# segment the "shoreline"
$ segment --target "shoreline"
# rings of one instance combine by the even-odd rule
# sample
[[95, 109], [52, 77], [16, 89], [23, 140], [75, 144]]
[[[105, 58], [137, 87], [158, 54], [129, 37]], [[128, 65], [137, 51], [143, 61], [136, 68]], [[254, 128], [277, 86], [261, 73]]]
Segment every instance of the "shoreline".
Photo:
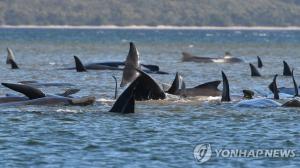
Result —
[[149, 26], [143, 25], [135, 26], [137, 25], [123, 26], [110, 25], [96, 26], [81, 26], [61, 25], [49, 25], [45, 26], [33, 25], [16, 25], [18, 26], [12, 25], [0, 25], [0, 29], [118, 29], [123, 30], [121, 29], [140, 30], [300, 30], [300, 26], [282, 27], [273, 27], [257, 26], [253, 27], [235, 26], [224, 27], [204, 26], [171, 26], [167, 25]]

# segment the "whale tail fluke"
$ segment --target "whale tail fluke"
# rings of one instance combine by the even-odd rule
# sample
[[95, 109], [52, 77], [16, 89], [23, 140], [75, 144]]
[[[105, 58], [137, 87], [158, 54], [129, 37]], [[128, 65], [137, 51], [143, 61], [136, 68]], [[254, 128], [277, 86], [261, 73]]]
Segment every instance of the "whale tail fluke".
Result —
[[263, 64], [261, 59], [258, 55], [257, 57], [258, 64], [258, 68], [262, 68], [263, 66]]
[[284, 76], [292, 76], [291, 68], [290, 67], [286, 61], [283, 61], [284, 66], [283, 73]]
[[223, 71], [222, 71], [223, 87], [222, 96], [221, 101], [223, 102], [227, 102], [231, 101], [230, 94], [230, 90], [229, 83], [227, 77]]
[[138, 83], [136, 82], [134, 82], [124, 91], [123, 92], [118, 98], [112, 107], [109, 112], [112, 112], [125, 114], [134, 113], [135, 111], [135, 96], [134, 98], [136, 86]]
[[130, 42], [130, 47], [128, 55], [125, 62], [125, 66], [123, 72], [122, 80], [120, 86], [121, 87], [123, 87], [129, 83], [133, 81], [137, 78], [138, 74], [136, 70], [136, 69], [140, 69], [139, 53], [134, 43], [132, 42]]
[[45, 94], [40, 90], [31, 86], [22, 84], [16, 84], [6, 83], [2, 83], [2, 85], [10, 89], [23, 94], [29, 98], [30, 99], [35, 99], [45, 97]]
[[79, 72], [86, 72], [87, 71], [85, 67], [82, 63], [80, 59], [76, 56], [74, 56], [75, 63], [76, 67], [76, 71]]
[[250, 63], [249, 66], [250, 64], [251, 76], [254, 77], [260, 77], [261, 75], [257, 69], [254, 65]]

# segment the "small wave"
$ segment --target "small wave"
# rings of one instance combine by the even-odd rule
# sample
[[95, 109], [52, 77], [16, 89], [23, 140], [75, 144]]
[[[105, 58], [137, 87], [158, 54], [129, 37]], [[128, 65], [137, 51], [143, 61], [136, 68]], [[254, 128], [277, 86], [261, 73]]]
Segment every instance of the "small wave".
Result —
[[55, 111], [58, 112], [66, 112], [75, 113], [79, 112], [79, 111], [72, 109], [59, 109]]
[[98, 102], [114, 102], [116, 100], [111, 99], [101, 98], [96, 100]]

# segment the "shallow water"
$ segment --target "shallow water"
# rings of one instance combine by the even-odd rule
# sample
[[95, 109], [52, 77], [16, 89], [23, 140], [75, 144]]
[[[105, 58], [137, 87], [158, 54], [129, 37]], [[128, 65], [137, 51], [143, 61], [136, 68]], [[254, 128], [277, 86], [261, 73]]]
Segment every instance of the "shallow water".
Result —
[[[127, 54], [130, 41], [134, 41], [140, 51], [142, 62], [160, 65], [162, 70], [172, 73], [168, 75], [152, 75], [157, 81], [170, 84], [176, 72], [180, 72], [184, 77], [186, 84], [190, 87], [213, 80], [221, 80], [221, 70], [225, 71], [230, 81], [232, 93], [241, 95], [241, 89], [251, 89], [262, 95], [270, 94], [267, 87], [275, 73], [282, 74], [282, 60], [286, 60], [295, 70], [297, 81], [300, 81], [299, 57], [300, 53], [300, 31], [262, 31], [168, 30], [81, 30], [29, 29], [0, 29], [0, 45], [2, 62], [0, 78], [2, 82], [15, 82], [25, 80], [36, 80], [44, 82], [65, 82], [74, 83], [81, 91], [78, 96], [92, 95], [97, 97], [98, 101], [95, 105], [86, 107], [12, 107], [0, 109], [0, 167], [162, 167], [198, 167], [202, 166], [213, 167], [272, 167], [276, 166], [299, 167], [300, 141], [300, 110], [292, 108], [269, 108], [257, 109], [237, 108], [231, 103], [221, 104], [217, 101], [207, 101], [199, 98], [191, 99], [184, 99], [172, 98], [162, 101], [137, 102], [136, 113], [127, 115], [112, 114], [107, 112], [113, 103], [114, 87], [113, 74], [121, 80], [121, 72], [115, 71], [90, 71], [86, 73], [58, 70], [60, 68], [74, 66], [73, 55], [78, 55], [85, 63], [100, 61], [124, 60]], [[296, 150], [297, 158], [213, 158], [202, 165], [197, 164], [193, 156], [193, 152], [195, 145], [209, 142], [214, 149], [267, 149], [280, 148]], [[197, 55], [220, 57], [225, 51], [229, 51], [235, 56], [244, 59], [246, 63], [236, 64], [205, 64], [185, 62], [181, 63], [181, 54], [184, 50]], [[260, 55], [266, 66], [261, 70], [263, 78], [251, 78], [248, 63], [256, 63], [256, 55]], [[5, 63], [6, 47], [12, 47], [21, 70], [11, 70]], [[279, 86], [292, 87], [292, 82], [290, 78], [279, 76]], [[48, 93], [56, 93], [61, 92], [66, 88], [60, 87], [41, 88]], [[13, 92], [1, 86], [0, 91], [1, 95]]]

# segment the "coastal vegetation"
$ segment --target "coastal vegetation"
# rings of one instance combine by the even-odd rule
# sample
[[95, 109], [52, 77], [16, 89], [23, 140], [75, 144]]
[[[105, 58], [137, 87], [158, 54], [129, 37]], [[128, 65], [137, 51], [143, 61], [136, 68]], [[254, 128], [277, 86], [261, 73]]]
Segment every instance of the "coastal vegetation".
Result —
[[131, 25], [146, 25], [150, 26], [163, 25], [186, 26], [300, 26], [300, 0], [224, 0], [220, 1], [204, 0], [115, 0], [24, 0], [2, 0], [0, 3], [0, 24], [3, 25], [97, 25], [116, 25], [120, 26]]

